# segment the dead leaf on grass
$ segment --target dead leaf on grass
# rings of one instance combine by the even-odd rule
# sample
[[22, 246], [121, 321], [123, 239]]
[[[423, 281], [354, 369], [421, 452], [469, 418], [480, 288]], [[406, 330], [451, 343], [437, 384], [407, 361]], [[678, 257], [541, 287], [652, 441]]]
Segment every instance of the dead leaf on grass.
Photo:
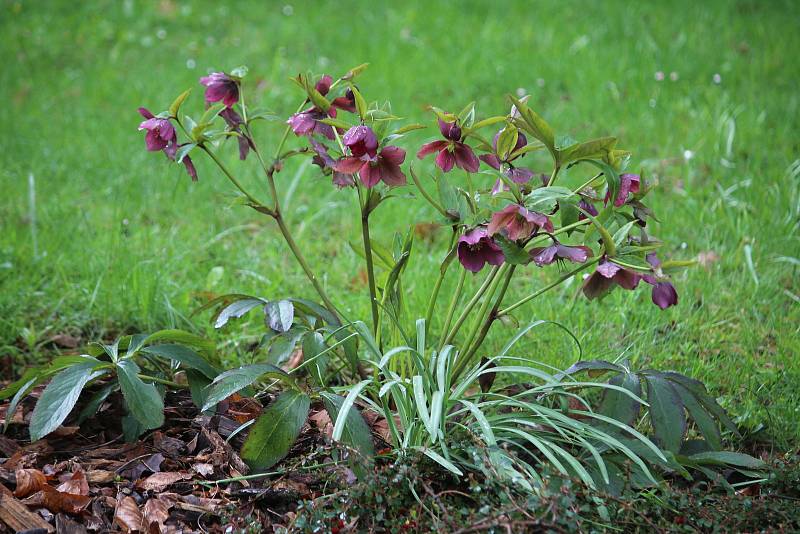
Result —
[[136, 484], [137, 487], [143, 490], [159, 492], [177, 482], [184, 480], [188, 480], [192, 478], [191, 474], [183, 472], [160, 472], [152, 475]]

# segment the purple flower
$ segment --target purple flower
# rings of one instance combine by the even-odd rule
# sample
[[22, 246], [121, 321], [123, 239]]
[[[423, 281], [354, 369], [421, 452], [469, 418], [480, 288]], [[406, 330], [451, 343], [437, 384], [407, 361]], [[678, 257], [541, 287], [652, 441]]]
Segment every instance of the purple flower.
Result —
[[146, 120], [141, 122], [138, 129], [147, 131], [145, 138], [146, 146], [148, 151], [152, 151], [165, 150], [171, 144], [176, 143], [177, 137], [175, 129], [169, 119], [155, 117], [150, 111], [143, 107], [139, 107], [138, 111]]
[[505, 259], [502, 250], [487, 233], [486, 229], [479, 227], [468, 232], [459, 238], [458, 242], [457, 251], [460, 263], [468, 270], [475, 273], [479, 272], [483, 268], [486, 263], [497, 266], [503, 263]]
[[215, 72], [207, 76], [200, 78], [200, 83], [206, 87], [205, 96], [205, 100], [207, 104], [222, 101], [226, 107], [230, 108], [239, 100], [239, 89], [238, 82], [226, 74], [221, 72]]
[[[152, 151], [162, 150], [167, 158], [174, 161], [179, 147], [177, 140], [177, 134], [169, 119], [155, 117], [147, 108], [141, 107], [137, 110], [146, 120], [140, 123], [139, 130], [148, 130], [145, 138], [147, 150]], [[190, 157], [186, 154], [182, 160], [187, 172], [193, 181], [197, 181], [197, 175], [196, 170]]]
[[591, 248], [584, 246], [568, 246], [560, 243], [554, 239], [552, 245], [547, 247], [537, 247], [530, 250], [529, 254], [536, 265], [540, 267], [551, 264], [557, 260], [568, 260], [572, 262], [585, 263], [587, 259], [593, 255]]
[[[286, 121], [291, 127], [292, 131], [298, 136], [318, 134], [323, 136], [331, 140], [335, 139], [335, 136], [333, 127], [320, 121], [330, 117], [334, 119], [337, 115], [336, 108], [344, 109], [351, 112], [355, 112], [355, 99], [352, 91], [348, 89], [344, 97], [340, 97], [334, 100], [327, 112], [314, 106], [293, 115]], [[316, 83], [315, 88], [321, 95], [326, 96], [330, 90], [332, 83], [332, 78], [328, 75], [323, 75], [321, 79]]]
[[331, 104], [335, 107], [342, 109], [351, 113], [356, 113], [357, 111], [355, 101], [355, 97], [352, 89], [348, 88], [345, 92], [344, 96], [338, 97], [333, 100]]
[[493, 214], [487, 229], [488, 235], [492, 236], [503, 230], [507, 238], [513, 241], [526, 238], [532, 235], [535, 230], [543, 229], [551, 233], [554, 229], [552, 223], [547, 216], [537, 212], [533, 212], [528, 210], [523, 206], [515, 204], [510, 204], [500, 211]]
[[438, 152], [434, 163], [444, 172], [449, 172], [455, 166], [472, 173], [479, 171], [480, 161], [470, 147], [462, 141], [462, 131], [457, 121], [449, 122], [439, 119], [439, 126], [441, 134], [446, 140], [433, 141], [422, 146], [416, 156], [421, 159], [434, 152]]
[[598, 265], [594, 273], [588, 277], [583, 287], [583, 291], [586, 297], [590, 300], [603, 296], [611, 290], [615, 284], [628, 290], [633, 290], [638, 286], [641, 276], [635, 272], [624, 268], [606, 259], [602, 259]]
[[333, 167], [337, 172], [349, 175], [358, 174], [363, 184], [369, 188], [373, 187], [381, 181], [390, 186], [400, 186], [406, 184], [406, 178], [400, 167], [405, 158], [405, 151], [399, 147], [391, 146], [384, 146], [379, 152], [377, 138], [372, 129], [366, 126], [360, 125], [351, 128], [343, 137], [343, 144], [349, 148], [351, 155], [340, 160]]
[[253, 145], [252, 140], [242, 132], [241, 127], [243, 123], [242, 117], [231, 108], [226, 108], [219, 114], [225, 121], [229, 128], [229, 131], [235, 132], [238, 134], [237, 138], [239, 149], [240, 160], [245, 160], [249, 152], [250, 148], [254, 148]]
[[340, 188], [349, 187], [355, 185], [355, 183], [352, 176], [339, 172], [335, 170], [336, 161], [330, 156], [326, 147], [312, 138], [308, 139], [315, 153], [312, 162], [317, 165], [325, 172], [332, 174], [332, 183]]
[[[578, 207], [585, 211], [594, 217], [598, 217], [599, 213], [595, 206], [591, 203], [586, 200], [582, 197], [578, 204]], [[580, 212], [578, 218], [579, 221], [587, 218], [583, 212]]]
[[[613, 205], [616, 207], [622, 207], [628, 200], [629, 194], [635, 194], [639, 192], [640, 188], [640, 176], [633, 174], [620, 174], [620, 187]], [[604, 202], [607, 204], [610, 198], [611, 191], [608, 191]]]
[[[651, 294], [652, 301], [663, 310], [678, 303], [678, 295], [676, 290], [670, 282], [652, 275], [642, 275], [642, 279], [653, 287]], [[653, 268], [656, 274], [661, 274], [661, 262], [654, 251], [646, 255], [646, 258]]]

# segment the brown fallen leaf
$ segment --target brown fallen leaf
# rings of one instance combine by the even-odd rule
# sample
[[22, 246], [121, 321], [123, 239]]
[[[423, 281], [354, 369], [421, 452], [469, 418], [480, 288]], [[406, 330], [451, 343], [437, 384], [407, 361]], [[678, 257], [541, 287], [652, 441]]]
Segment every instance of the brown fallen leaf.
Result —
[[75, 471], [69, 479], [63, 482], [56, 489], [57, 491], [69, 494], [81, 495], [85, 496], [89, 494], [89, 486], [84, 471], [80, 469]]
[[117, 476], [115, 472], [106, 470], [89, 470], [85, 473], [86, 481], [90, 484], [107, 484], [114, 481]]
[[0, 525], [5, 524], [14, 532], [19, 532], [37, 530], [41, 529], [46, 532], [53, 532], [54, 530], [52, 526], [40, 516], [32, 512], [21, 502], [13, 497], [10, 493], [0, 491]]
[[169, 517], [169, 509], [172, 505], [171, 501], [160, 497], [149, 499], [145, 504], [142, 511], [143, 519], [143, 526], [146, 531], [152, 533], [160, 533], [164, 531], [166, 526], [165, 522]]
[[310, 497], [311, 493], [307, 485], [302, 482], [290, 479], [281, 479], [272, 484], [271, 489], [296, 494], [298, 497], [303, 498]]
[[63, 348], [73, 349], [78, 347], [80, 340], [75, 337], [65, 333], [57, 334], [50, 338], [50, 342], [51, 342], [60, 347]]
[[91, 497], [77, 494], [72, 494], [59, 491], [49, 485], [44, 485], [40, 491], [30, 496], [23, 501], [26, 505], [36, 507], [44, 507], [53, 514], [62, 513], [66, 513], [72, 515], [77, 515], [87, 508], [92, 501]]
[[153, 435], [153, 444], [157, 450], [161, 452], [166, 456], [172, 458], [177, 458], [183, 455], [186, 451], [186, 444], [181, 440], [168, 436], [162, 432], [156, 431]]
[[47, 483], [47, 478], [39, 469], [18, 469], [15, 471], [16, 483], [16, 488], [13, 495], [18, 498], [23, 498], [40, 491]]
[[74, 521], [64, 514], [58, 514], [55, 516], [56, 534], [87, 534], [88, 532], [85, 526]]
[[142, 490], [159, 492], [171, 485], [182, 480], [188, 480], [192, 478], [191, 474], [183, 472], [158, 472], [136, 483], [136, 487]]
[[53, 431], [51, 435], [57, 437], [68, 437], [77, 434], [81, 427], [75, 426], [60, 426], [55, 430]]
[[143, 516], [135, 500], [130, 496], [124, 496], [118, 502], [114, 514], [114, 522], [125, 532], [143, 531]]

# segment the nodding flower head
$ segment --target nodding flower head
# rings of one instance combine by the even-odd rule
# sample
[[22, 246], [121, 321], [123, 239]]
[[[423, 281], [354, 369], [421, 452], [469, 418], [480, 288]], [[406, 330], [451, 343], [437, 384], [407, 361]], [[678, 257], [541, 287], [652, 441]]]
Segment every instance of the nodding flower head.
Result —
[[[640, 190], [640, 176], [635, 174], [620, 174], [620, 184], [618, 192], [614, 202], [614, 207], [622, 207], [629, 199], [630, 194], [637, 194]], [[605, 198], [606, 205], [610, 199], [611, 191], [608, 191]]]
[[480, 161], [472, 150], [462, 139], [462, 130], [457, 121], [449, 122], [439, 118], [438, 122], [440, 131], [445, 140], [434, 141], [423, 145], [417, 153], [417, 157], [421, 159], [430, 154], [436, 152], [435, 164], [444, 172], [449, 172], [455, 166], [473, 174], [479, 170]]
[[378, 140], [373, 130], [367, 126], [359, 125], [351, 128], [342, 138], [343, 144], [350, 150], [350, 155], [343, 158], [334, 164], [334, 170], [345, 175], [353, 175], [358, 173], [360, 179], [365, 186], [369, 188], [373, 187], [382, 181], [389, 186], [398, 186], [406, 184], [406, 178], [400, 167], [405, 158], [405, 151], [399, 147], [391, 146], [385, 146], [379, 149]]
[[496, 266], [502, 264], [505, 259], [503, 252], [488, 233], [485, 228], [478, 227], [461, 236], [458, 241], [457, 252], [460, 263], [469, 271], [476, 273], [483, 269], [486, 263]]
[[572, 246], [564, 245], [553, 238], [553, 244], [547, 247], [537, 247], [530, 250], [529, 254], [534, 263], [539, 266], [549, 265], [556, 261], [563, 261], [567, 260], [576, 263], [585, 263], [593, 254], [590, 248], [585, 246]]
[[516, 204], [510, 204], [500, 211], [493, 214], [488, 226], [487, 231], [490, 236], [494, 235], [501, 232], [509, 239], [513, 241], [530, 237], [536, 231], [543, 229], [548, 232], [552, 232], [554, 228], [549, 218], [545, 215], [534, 211], [530, 211], [523, 206]]
[[[169, 160], [175, 160], [179, 146], [177, 139], [177, 134], [169, 119], [156, 117], [147, 108], [141, 107], [137, 111], [146, 119], [139, 126], [139, 130], [146, 130], [145, 142], [148, 151], [163, 151]], [[197, 173], [195, 168], [191, 159], [188, 154], [183, 156], [182, 161], [187, 172], [194, 182], [197, 180]]]
[[208, 105], [217, 102], [222, 101], [225, 106], [229, 108], [238, 102], [239, 98], [239, 89], [238, 82], [226, 74], [221, 72], [214, 72], [207, 76], [200, 78], [200, 83], [206, 87], [205, 96], [205, 100]]

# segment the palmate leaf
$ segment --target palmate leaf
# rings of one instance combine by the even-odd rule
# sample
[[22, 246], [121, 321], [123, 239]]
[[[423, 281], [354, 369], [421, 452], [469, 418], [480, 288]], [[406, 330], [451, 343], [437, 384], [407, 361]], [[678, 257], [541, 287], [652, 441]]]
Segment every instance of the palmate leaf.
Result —
[[241, 457], [254, 471], [263, 471], [274, 465], [287, 454], [296, 440], [299, 433], [308, 416], [310, 405], [310, 398], [304, 393], [294, 390], [287, 390], [280, 395], [259, 417], [253, 425], [241, 451]]
[[90, 357], [83, 357], [86, 361], [76, 364], [61, 371], [56, 375], [44, 390], [35, 407], [31, 419], [29, 429], [32, 441], [37, 441], [59, 427], [67, 417], [75, 405], [85, 385], [108, 371], [93, 369], [102, 362]]
[[[639, 402], [624, 393], [610, 389], [604, 391], [601, 405], [599, 411], [603, 414], [628, 425], [633, 425], [638, 417], [640, 412], [641, 406]], [[609, 384], [622, 387], [640, 398], [642, 393], [641, 383], [637, 375], [626, 371], [613, 377], [609, 380]]]

